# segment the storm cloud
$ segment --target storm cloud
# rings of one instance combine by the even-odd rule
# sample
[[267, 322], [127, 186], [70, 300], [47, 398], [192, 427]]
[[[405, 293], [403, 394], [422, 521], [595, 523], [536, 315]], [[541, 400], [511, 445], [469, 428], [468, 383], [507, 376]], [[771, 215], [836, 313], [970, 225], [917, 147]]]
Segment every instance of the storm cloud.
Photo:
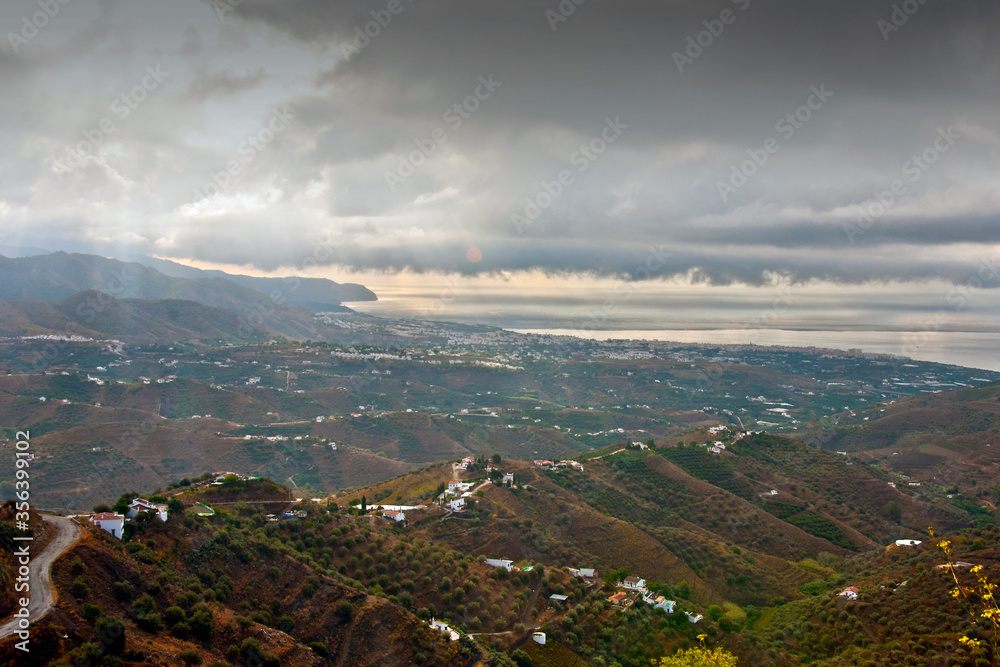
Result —
[[[114, 254], [127, 251], [276, 270], [320, 263], [345, 269], [499, 275], [513, 271], [614, 276], [629, 280], [671, 279], [716, 285], [825, 282], [858, 285], [932, 281], [965, 284], [997, 256], [1000, 236], [1000, 46], [995, 38], [1000, 8], [995, 2], [763, 2], [555, 1], [321, 0], [183, 0], [169, 3], [75, 0], [36, 26], [37, 2], [5, 2], [0, 21], [9, 33], [0, 50], [4, 159], [0, 167], [0, 221], [8, 243]], [[148, 68], [165, 73], [153, 85]]]

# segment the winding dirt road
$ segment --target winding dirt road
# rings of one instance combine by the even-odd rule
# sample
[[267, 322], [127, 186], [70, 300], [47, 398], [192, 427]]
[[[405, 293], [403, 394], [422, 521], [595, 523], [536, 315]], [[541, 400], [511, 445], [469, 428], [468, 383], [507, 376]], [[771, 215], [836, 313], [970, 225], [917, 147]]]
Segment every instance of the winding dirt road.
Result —
[[[54, 602], [51, 581], [51, 567], [55, 560], [77, 540], [80, 532], [79, 526], [67, 517], [52, 515], [41, 515], [42, 519], [51, 524], [56, 530], [55, 536], [42, 552], [32, 559], [30, 565], [31, 569], [29, 581], [30, 594], [29, 615], [30, 621], [34, 622], [43, 617], [51, 608]], [[0, 627], [0, 640], [12, 635], [17, 629], [17, 619], [12, 619]]]

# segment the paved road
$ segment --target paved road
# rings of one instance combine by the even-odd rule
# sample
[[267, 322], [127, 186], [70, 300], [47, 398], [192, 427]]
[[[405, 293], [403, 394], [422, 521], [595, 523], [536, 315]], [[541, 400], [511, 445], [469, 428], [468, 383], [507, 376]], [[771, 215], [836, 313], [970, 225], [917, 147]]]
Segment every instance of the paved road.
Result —
[[[50, 570], [54, 561], [78, 539], [80, 527], [67, 517], [51, 515], [40, 515], [42, 519], [51, 524], [56, 530], [56, 535], [42, 552], [31, 560], [29, 618], [33, 623], [46, 614], [52, 607], [53, 599], [50, 577]], [[0, 627], [0, 640], [13, 634], [17, 628], [17, 620], [13, 619]]]

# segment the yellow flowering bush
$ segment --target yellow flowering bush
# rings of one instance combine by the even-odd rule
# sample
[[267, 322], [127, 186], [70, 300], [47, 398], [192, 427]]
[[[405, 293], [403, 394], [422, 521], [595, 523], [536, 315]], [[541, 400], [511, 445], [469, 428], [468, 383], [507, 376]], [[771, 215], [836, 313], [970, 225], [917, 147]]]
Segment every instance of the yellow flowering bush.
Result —
[[[945, 555], [947, 560], [948, 570], [956, 586], [950, 592], [951, 596], [957, 599], [962, 599], [969, 603], [969, 612], [974, 622], [979, 618], [985, 618], [992, 624], [991, 643], [995, 655], [998, 649], [998, 637], [1000, 637], [1000, 608], [994, 595], [997, 584], [990, 582], [984, 573], [982, 565], [974, 565], [969, 572], [975, 576], [976, 583], [969, 585], [963, 584], [958, 575], [952, 555], [951, 544], [949, 540], [942, 539], [936, 543]], [[978, 649], [981, 645], [981, 640], [963, 636], [959, 641], [964, 645], [973, 649]], [[933, 540], [934, 537], [933, 528], [927, 530]]]
[[663, 667], [736, 667], [738, 660], [736, 656], [720, 647], [710, 649], [705, 646], [706, 634], [702, 634], [697, 636], [702, 645], [698, 647], [682, 650], [671, 656], [653, 660], [651, 664]]

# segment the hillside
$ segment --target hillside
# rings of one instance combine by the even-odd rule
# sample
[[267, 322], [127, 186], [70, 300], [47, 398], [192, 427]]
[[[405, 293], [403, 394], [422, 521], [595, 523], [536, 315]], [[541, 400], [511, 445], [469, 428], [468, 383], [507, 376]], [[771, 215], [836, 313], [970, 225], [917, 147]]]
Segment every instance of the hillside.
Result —
[[[60, 592], [57, 611], [35, 631], [32, 656], [40, 665], [61, 657], [73, 664], [82, 657], [108, 662], [105, 654], [116, 655], [126, 664], [189, 665], [194, 654], [206, 663], [282, 665], [325, 665], [373, 666], [398, 664], [469, 665], [478, 663], [478, 650], [465, 644], [451, 643], [439, 632], [431, 630], [415, 616], [385, 598], [347, 584], [337, 572], [308, 565], [271, 532], [263, 530], [263, 518], [258, 509], [246, 511], [247, 520], [226, 512], [208, 520], [177, 511], [165, 525], [154, 518], [139, 525], [136, 539], [124, 543], [93, 529], [55, 563], [54, 580]], [[295, 523], [311, 536], [313, 530], [357, 535], [360, 554], [372, 532], [357, 524], [327, 517]], [[124, 626], [124, 636], [103, 652], [94, 641], [114, 625]], [[11, 639], [0, 646], [0, 662], [15, 660]]]
[[53, 336], [75, 335], [99, 339], [113, 338], [130, 343], [147, 343], [165, 341], [195, 343], [215, 343], [229, 341], [247, 342], [272, 339], [280, 334], [265, 327], [251, 327], [234, 312], [225, 308], [206, 306], [193, 301], [170, 299], [155, 301], [132, 299], [116, 299], [96, 290], [85, 290], [52, 305], [34, 301], [0, 302], [0, 335], [13, 337], [46, 335]]
[[907, 397], [885, 401], [870, 407], [835, 416], [804, 434], [804, 438], [859, 462], [875, 466], [884, 471], [884, 479], [895, 484], [900, 491], [916, 497], [944, 494], [958, 508], [988, 517], [994, 513], [1000, 493], [1000, 387], [994, 385]]
[[[16, 258], [0, 257], [0, 301], [38, 301], [50, 304], [56, 304], [83, 290], [97, 290], [109, 294], [117, 299], [166, 300], [194, 301], [207, 306], [225, 308], [248, 320], [251, 325], [265, 325], [291, 338], [302, 339], [320, 337], [311, 311], [291, 305], [282, 300], [219, 276], [193, 279], [168, 276], [154, 269], [135, 262], [125, 262], [92, 255], [58, 252], [54, 254]], [[98, 321], [103, 311], [98, 307]]]
[[[654, 463], [661, 454], [629, 450], [586, 464], [591, 471], [546, 472], [526, 462], [500, 461], [500, 468], [514, 471], [518, 488], [486, 484], [463, 513], [451, 514], [431, 502], [442, 483], [455, 477], [450, 465], [426, 468], [328, 502], [295, 503], [289, 490], [266, 480], [231, 480], [213, 487], [211, 475], [181, 481], [153, 500], [170, 503], [171, 515], [165, 524], [153, 517], [136, 521], [122, 542], [91, 527], [54, 565], [58, 609], [34, 628], [35, 659], [62, 666], [84, 658], [104, 664], [331, 665], [487, 665], [493, 667], [604, 664], [637, 667], [696, 641], [698, 632], [739, 656], [741, 665], [988, 665], [988, 646], [973, 651], [956, 640], [960, 635], [988, 636], [970, 625], [961, 600], [951, 599], [948, 573], [936, 569], [945, 559], [930, 541], [915, 547], [878, 546], [852, 553], [798, 531], [797, 526], [760, 523], [814, 556], [794, 562], [767, 552], [783, 548], [777, 541], [743, 546], [701, 527], [697, 516], [669, 519], [660, 526], [608, 516], [569, 492], [563, 476], [576, 475], [616, 486], [615, 460]], [[977, 528], [950, 534], [956, 559], [985, 565], [988, 577], [998, 577], [1000, 528]], [[677, 612], [667, 615], [628, 593], [624, 608], [607, 602], [626, 573], [645, 578], [649, 588], [676, 601]], [[421, 503], [399, 524], [379, 516], [379, 502]], [[427, 623], [441, 618], [462, 635], [454, 643]], [[598, 567], [596, 581], [572, 577], [568, 567]], [[486, 557], [514, 560], [512, 572], [485, 564]], [[482, 461], [456, 476], [482, 481]], [[860, 590], [856, 603], [835, 597], [847, 585]], [[0, 660], [13, 660], [12, 639], [0, 644]], [[673, 471], [668, 476], [687, 489], [697, 483]], [[124, 637], [99, 650], [98, 638], [119, 635]], [[547, 634], [544, 648], [530, 640], [534, 630]], [[706, 616], [694, 626], [682, 612]], [[268, 519], [298, 509], [296, 518]], [[550, 603], [549, 595], [567, 596], [564, 602]]]
[[352, 283], [338, 283], [332, 280], [316, 278], [287, 277], [269, 278], [231, 274], [216, 270], [203, 270], [166, 260], [141, 255], [131, 259], [139, 263], [159, 271], [165, 275], [190, 279], [223, 278], [268, 295], [275, 290], [287, 294], [287, 303], [316, 312], [346, 311], [342, 304], [346, 302], [367, 301], [377, 301], [376, 294], [364, 286]]
[[[945, 529], [971, 525], [976, 519], [942, 499], [924, 500], [897, 493], [864, 467], [853, 467], [843, 459], [784, 438], [754, 436], [731, 446], [726, 457], [707, 455], [690, 460], [695, 448], [664, 446], [648, 451], [628, 450], [584, 462], [584, 472], [567, 467], [549, 471], [527, 462], [505, 461], [502, 468], [517, 475], [517, 489], [488, 484], [480, 490], [474, 531], [456, 530], [446, 522], [419, 528], [427, 538], [479, 555], [540, 561], [555, 567], [595, 567], [605, 572], [640, 563], [637, 574], [673, 586], [683, 581], [703, 603], [768, 604], [775, 599], [801, 597], [798, 588], [814, 577], [801, 563], [821, 556], [840, 557], [877, 548], [894, 539], [920, 537], [919, 527], [933, 523]], [[450, 468], [435, 467], [414, 477], [409, 474], [372, 487], [352, 490], [351, 497], [394, 498], [396, 503], [424, 502], [434, 485], [450, 478]], [[900, 510], [894, 520], [884, 517], [889, 497]], [[751, 489], [781, 487], [776, 497]]]

